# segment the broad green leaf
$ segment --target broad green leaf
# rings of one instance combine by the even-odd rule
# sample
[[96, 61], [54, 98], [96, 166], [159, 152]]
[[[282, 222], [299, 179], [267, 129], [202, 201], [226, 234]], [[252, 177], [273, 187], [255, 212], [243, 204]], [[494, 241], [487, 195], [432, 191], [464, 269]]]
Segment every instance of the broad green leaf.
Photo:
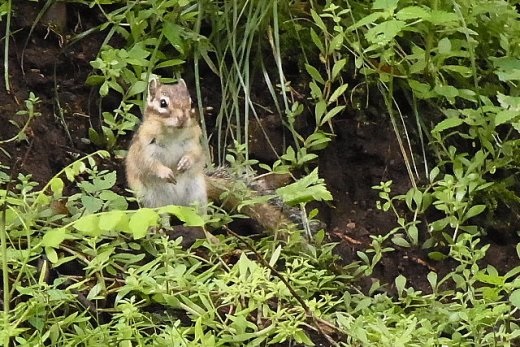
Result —
[[129, 224], [129, 231], [135, 239], [139, 239], [144, 237], [148, 232], [149, 227], [156, 225], [159, 218], [159, 214], [152, 209], [148, 208], [142, 208], [138, 210], [131, 216]]
[[443, 70], [457, 73], [464, 77], [470, 77], [473, 75], [473, 71], [471, 67], [458, 65], [446, 65], [446, 64], [441, 67], [442, 71]]
[[410, 243], [401, 236], [395, 236], [392, 238], [392, 242], [396, 245], [404, 248], [408, 248], [411, 246]]
[[445, 37], [439, 41], [438, 44], [438, 50], [439, 54], [444, 54], [446, 55], [450, 53], [452, 49], [451, 41], [446, 37]]
[[139, 42], [133, 46], [128, 52], [128, 57], [126, 62], [129, 64], [133, 65], [142, 66], [146, 66], [148, 63], [147, 57], [151, 54], [150, 53], [145, 47], [143, 42]]
[[396, 18], [404, 21], [412, 19], [429, 19], [430, 17], [430, 13], [426, 10], [429, 8], [425, 8], [417, 6], [410, 6], [402, 9], [396, 13]]
[[312, 201], [327, 201], [332, 200], [332, 195], [326, 188], [323, 179], [318, 177], [318, 169], [316, 168], [308, 175], [289, 185], [277, 189], [276, 192], [283, 200], [285, 202], [290, 205], [295, 205], [299, 203], [304, 203]]
[[434, 87], [434, 91], [439, 94], [443, 96], [444, 96], [450, 100], [452, 100], [459, 95], [457, 88], [454, 87], [449, 85], [437, 85]]
[[520, 97], [516, 96], [505, 95], [499, 92], [497, 94], [497, 99], [502, 107], [509, 110], [516, 111], [520, 111]]
[[[55, 264], [59, 261], [59, 257], [54, 247], [44, 247], [45, 253], [48, 259], [51, 263]], [[43, 274], [43, 273], [44, 272], [40, 273]]]
[[127, 93], [127, 97], [128, 97], [139, 94], [145, 91], [147, 86], [146, 82], [142, 81], [137, 81], [130, 87]]
[[520, 289], [516, 289], [516, 290], [512, 292], [509, 298], [509, 300], [515, 307], [520, 308]]
[[77, 220], [73, 225], [75, 229], [84, 234], [91, 236], [100, 236], [102, 233], [102, 229], [99, 228], [99, 216], [92, 214], [90, 215], [86, 215]]
[[103, 202], [101, 199], [91, 196], [86, 195], [82, 195], [81, 197], [81, 201], [87, 213], [91, 214], [100, 211], [103, 206]]
[[373, 4], [372, 8], [378, 10], [392, 10], [396, 8], [399, 1], [400, 0], [375, 0]]
[[516, 81], [520, 80], [520, 59], [515, 57], [500, 57], [498, 58], [493, 56], [489, 58], [493, 63], [495, 67], [496, 71], [496, 75], [498, 76], [501, 81]]
[[520, 115], [520, 111], [507, 110], [503, 110], [498, 112], [495, 116], [495, 126], [496, 126], [516, 120]]
[[433, 10], [429, 18], [424, 18], [429, 20], [432, 24], [437, 25], [458, 25], [459, 17], [453, 12], [449, 12], [441, 10]]
[[365, 36], [368, 41], [373, 44], [382, 45], [386, 44], [392, 40], [400, 33], [405, 26], [406, 22], [398, 20], [393, 19], [381, 23], [371, 28], [366, 32]]
[[119, 211], [115, 210], [116, 211], [111, 211], [101, 214], [99, 218], [99, 228], [105, 231], [116, 231], [120, 228], [124, 227], [128, 225], [128, 221], [129, 219], [127, 214], [123, 211]]
[[425, 99], [433, 96], [431, 85], [414, 80], [409, 80], [408, 82], [410, 87], [411, 87], [417, 97]]
[[50, 181], [50, 187], [54, 197], [57, 198], [61, 197], [64, 186], [63, 180], [61, 178], [55, 177]]
[[180, 26], [171, 21], [167, 21], [163, 23], [163, 33], [168, 41], [179, 53], [184, 54], [184, 40], [180, 34], [184, 32], [184, 29]]
[[374, 12], [364, 17], [360, 20], [351, 26], [346, 29], [351, 31], [363, 26], [370, 24], [374, 24], [379, 18], [383, 17], [384, 14], [381, 12]]
[[466, 212], [464, 216], [464, 220], [466, 220], [473, 217], [478, 215], [484, 211], [486, 207], [486, 205], [474, 205]]
[[53, 247], [55, 248], [59, 246], [64, 240], [68, 238], [68, 233], [66, 229], [64, 228], [60, 228], [56, 229], [53, 229], [46, 231], [42, 239], [42, 246], [47, 247]]
[[439, 123], [432, 129], [432, 133], [436, 133], [435, 132], [439, 133], [445, 130], [453, 128], [458, 126], [462, 124], [463, 120], [457, 117], [453, 117], [444, 120]]
[[159, 214], [168, 213], [174, 215], [178, 218], [188, 226], [196, 227], [197, 226], [204, 226], [204, 221], [203, 217], [199, 214], [195, 208], [186, 206], [168, 205], [170, 206], [164, 206], [159, 209]]
[[329, 55], [334, 54], [334, 52], [340, 50], [342, 47], [344, 38], [344, 34], [342, 33], [338, 33], [337, 35], [333, 37], [329, 44]]
[[322, 91], [314, 81], [310, 81], [312, 82], [309, 82], [310, 92], [311, 90], [311, 96], [315, 99], [321, 99], [323, 98]]
[[406, 279], [403, 275], [400, 275], [395, 278], [395, 283], [397, 292], [399, 296], [400, 297], [401, 297], [406, 285], [407, 280]]

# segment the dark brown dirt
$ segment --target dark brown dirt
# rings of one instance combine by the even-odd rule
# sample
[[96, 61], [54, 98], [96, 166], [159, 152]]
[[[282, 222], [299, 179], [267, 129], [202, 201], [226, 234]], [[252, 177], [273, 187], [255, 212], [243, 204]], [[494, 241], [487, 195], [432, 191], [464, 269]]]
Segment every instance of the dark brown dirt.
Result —
[[[36, 28], [25, 45], [35, 14], [31, 7], [17, 13], [28, 14], [23, 18], [15, 18], [9, 54], [9, 77], [11, 93], [6, 93], [3, 77], [0, 83], [0, 141], [16, 136], [18, 129], [10, 121], [23, 122], [23, 117], [16, 115], [31, 90], [42, 100], [38, 108], [41, 115], [30, 124], [26, 131], [27, 141], [5, 143], [2, 147], [10, 156], [0, 152], [0, 162], [17, 171], [32, 175], [35, 181], [45, 183], [61, 169], [79, 156], [92, 152], [96, 148], [87, 142], [89, 126], [99, 123], [96, 95], [97, 91], [85, 85], [86, 78], [92, 70], [89, 62], [95, 58], [104, 36], [100, 34], [92, 34], [70, 46], [60, 47], [60, 42], [75, 30], [84, 31], [96, 25], [97, 14], [80, 11], [69, 5], [69, 18], [66, 22], [65, 32], [59, 35], [40, 26]], [[362, 115], [347, 113], [338, 116], [333, 124], [336, 137], [329, 147], [320, 153], [319, 164], [320, 171], [334, 197], [332, 204], [321, 208], [321, 216], [328, 226], [328, 232], [331, 239], [339, 242], [338, 250], [346, 263], [357, 260], [356, 251], [366, 249], [371, 242], [370, 235], [380, 235], [389, 231], [395, 224], [395, 217], [388, 213], [384, 214], [375, 209], [377, 194], [371, 187], [385, 180], [392, 179], [394, 193], [403, 193], [409, 188], [409, 180], [388, 117], [373, 111]], [[426, 251], [398, 249], [394, 252], [387, 253], [373, 276], [391, 285], [397, 275], [403, 274], [414, 287], [429, 292], [426, 274], [432, 270], [444, 274], [452, 270], [450, 262], [440, 263], [427, 260]], [[514, 246], [492, 244], [486, 260], [503, 273], [519, 263]], [[274, 159], [257, 126], [252, 124], [253, 139], [252, 152], [259, 159], [267, 161]], [[273, 145], [279, 149], [282, 144], [281, 137], [284, 131], [270, 115], [265, 115], [260, 122], [272, 137]], [[109, 164], [122, 172], [122, 162], [115, 159]], [[213, 95], [207, 100], [218, 100], [218, 95]], [[123, 192], [124, 184], [121, 178], [119, 188]], [[213, 107], [218, 110], [218, 104], [207, 104]]]

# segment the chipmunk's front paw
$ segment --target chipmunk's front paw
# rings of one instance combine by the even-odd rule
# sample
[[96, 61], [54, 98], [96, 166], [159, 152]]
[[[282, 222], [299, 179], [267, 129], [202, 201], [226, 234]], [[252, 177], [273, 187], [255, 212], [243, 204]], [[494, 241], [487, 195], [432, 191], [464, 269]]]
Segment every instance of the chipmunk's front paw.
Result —
[[177, 166], [177, 171], [182, 172], [187, 170], [191, 168], [193, 164], [193, 159], [191, 156], [185, 155], [180, 160]]
[[173, 170], [165, 166], [160, 166], [162, 167], [159, 167], [157, 174], [158, 177], [165, 180], [170, 183], [177, 184]]

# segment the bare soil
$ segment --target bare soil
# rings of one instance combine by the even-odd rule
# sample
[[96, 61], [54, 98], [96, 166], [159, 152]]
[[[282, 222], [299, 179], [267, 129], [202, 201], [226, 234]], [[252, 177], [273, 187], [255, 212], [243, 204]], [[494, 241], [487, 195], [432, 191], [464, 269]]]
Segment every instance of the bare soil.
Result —
[[[89, 127], [99, 125], [97, 90], [86, 85], [85, 81], [92, 69], [89, 62], [94, 59], [104, 38], [104, 33], [94, 33], [71, 45], [59, 46], [70, 34], [92, 28], [99, 19], [94, 11], [70, 5], [64, 33], [58, 34], [38, 25], [29, 37], [30, 28], [37, 13], [30, 6], [17, 13], [25, 13], [24, 18], [15, 18], [11, 30], [13, 34], [10, 44], [8, 64], [10, 94], [6, 90], [3, 77], [0, 83], [0, 140], [10, 139], [20, 131], [10, 121], [23, 124], [23, 117], [16, 115], [31, 91], [43, 101], [38, 108], [41, 115], [32, 122], [26, 131], [27, 141], [5, 143], [2, 147], [10, 156], [0, 152], [0, 162], [15, 171], [31, 175], [36, 182], [45, 183], [65, 166], [78, 157], [97, 149], [87, 141]], [[377, 193], [371, 187], [391, 178], [395, 194], [405, 192], [410, 184], [402, 157], [388, 117], [375, 106], [363, 112], [345, 112], [333, 121], [335, 137], [330, 146], [321, 152], [319, 158], [320, 173], [335, 198], [330, 205], [320, 205], [320, 216], [327, 225], [327, 231], [331, 240], [339, 242], [338, 251], [346, 263], [357, 260], [356, 251], [367, 249], [371, 241], [370, 236], [386, 233], [395, 226], [395, 217], [389, 213], [382, 213], [375, 208]], [[426, 276], [429, 271], [437, 271], [441, 276], [453, 270], [451, 261], [437, 262], [429, 260], [425, 251], [418, 249], [398, 249], [394, 252], [387, 253], [373, 277], [391, 285], [398, 274], [403, 274], [413, 286], [428, 293], [429, 287]], [[491, 243], [486, 261], [502, 273], [519, 264], [514, 244], [500, 244], [488, 239]], [[252, 156], [267, 161], [274, 159], [269, 156], [263, 134], [252, 123]], [[281, 146], [282, 126], [267, 115], [262, 120], [267, 124], [274, 146]], [[114, 158], [108, 165], [118, 170], [118, 191], [124, 192], [123, 161]], [[208, 88], [203, 91], [208, 96], [204, 106], [211, 106], [217, 110], [219, 97], [213, 89]], [[101, 105], [107, 111], [113, 110], [110, 100]], [[125, 148], [127, 144], [122, 142], [121, 147]]]

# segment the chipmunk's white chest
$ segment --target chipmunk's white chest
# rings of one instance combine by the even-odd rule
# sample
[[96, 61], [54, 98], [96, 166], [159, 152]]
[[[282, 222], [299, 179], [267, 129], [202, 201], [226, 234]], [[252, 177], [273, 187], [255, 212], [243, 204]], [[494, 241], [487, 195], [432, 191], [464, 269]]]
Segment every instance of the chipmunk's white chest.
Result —
[[166, 166], [175, 169], [179, 161], [185, 153], [189, 152], [194, 145], [195, 139], [186, 131], [177, 131], [180, 129], [176, 129], [170, 133], [168, 133], [156, 138], [151, 145], [155, 147], [154, 151], [156, 158]]

